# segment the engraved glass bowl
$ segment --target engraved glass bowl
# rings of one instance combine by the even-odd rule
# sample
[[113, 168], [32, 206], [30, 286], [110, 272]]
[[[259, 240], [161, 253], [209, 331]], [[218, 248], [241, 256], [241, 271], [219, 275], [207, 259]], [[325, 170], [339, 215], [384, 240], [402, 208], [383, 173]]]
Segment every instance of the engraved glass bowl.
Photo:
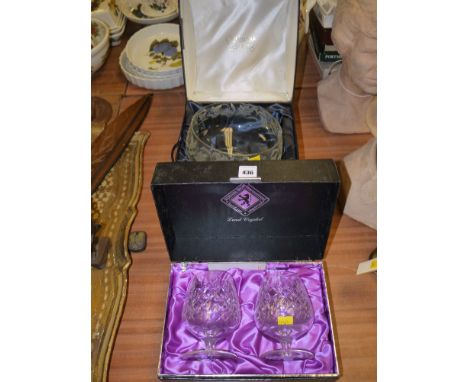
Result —
[[257, 298], [255, 312], [255, 321], [258, 329], [266, 336], [281, 343], [282, 348], [278, 350], [274, 350], [263, 353], [260, 357], [267, 360], [287, 360], [314, 359], [314, 353], [304, 349], [291, 348], [292, 341], [301, 337], [309, 331], [313, 324], [314, 320], [314, 312], [309, 295], [301, 279], [293, 272], [281, 270], [268, 270], [264, 278]]
[[186, 139], [186, 144], [188, 159], [194, 161], [221, 161], [244, 160], [281, 160], [283, 148], [282, 129], [278, 121], [264, 108], [250, 104], [226, 104], [209, 105], [196, 112], [191, 121]]
[[238, 358], [234, 353], [224, 350], [215, 349], [216, 342], [234, 331], [239, 324], [241, 319], [241, 312], [239, 300], [234, 282], [230, 274], [222, 271], [208, 271], [200, 274], [194, 275], [189, 285], [187, 295], [184, 302], [182, 317], [187, 324], [189, 331], [196, 337], [204, 341], [205, 345], [205, 349], [186, 352], [180, 356], [184, 359], [210, 359], [214, 358], [233, 359]]

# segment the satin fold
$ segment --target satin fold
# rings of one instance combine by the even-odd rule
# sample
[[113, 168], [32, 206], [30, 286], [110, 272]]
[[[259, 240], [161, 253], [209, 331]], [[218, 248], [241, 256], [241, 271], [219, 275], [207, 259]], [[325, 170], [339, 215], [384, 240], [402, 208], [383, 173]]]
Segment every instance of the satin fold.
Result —
[[208, 263], [193, 263], [183, 266], [177, 263], [171, 266], [169, 291], [160, 367], [160, 374], [194, 375], [239, 374], [327, 374], [336, 372], [334, 349], [330, 323], [323, 268], [319, 263], [268, 263], [265, 269], [286, 269], [296, 273], [302, 280], [310, 297], [315, 312], [314, 323], [309, 332], [299, 339], [293, 341], [292, 347], [306, 349], [315, 353], [315, 359], [302, 361], [273, 361], [266, 362], [260, 359], [259, 355], [267, 351], [281, 348], [280, 344], [270, 340], [257, 330], [254, 319], [255, 301], [265, 270], [230, 268], [226, 271], [232, 275], [238, 292], [241, 305], [242, 317], [240, 325], [232, 334], [218, 342], [216, 347], [236, 353], [239, 358], [235, 360], [205, 360], [197, 361], [180, 359], [180, 353], [203, 348], [204, 344], [191, 334], [187, 329], [186, 324], [182, 319], [182, 308], [190, 280], [196, 274], [208, 270]]
[[292, 102], [296, 56], [298, 17], [298, 2], [290, 0], [270, 0], [266, 1], [250, 0], [199, 0], [195, 1], [181, 0], [180, 11], [183, 22], [184, 58], [185, 81], [188, 99], [197, 102]]

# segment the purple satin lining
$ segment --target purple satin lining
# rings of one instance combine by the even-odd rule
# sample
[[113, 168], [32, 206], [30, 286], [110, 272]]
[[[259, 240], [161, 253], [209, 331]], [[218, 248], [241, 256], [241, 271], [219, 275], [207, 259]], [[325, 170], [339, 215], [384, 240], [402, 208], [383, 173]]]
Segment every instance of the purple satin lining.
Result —
[[315, 321], [310, 331], [300, 339], [293, 341], [292, 347], [307, 349], [315, 353], [315, 359], [302, 361], [263, 361], [257, 356], [266, 351], [281, 348], [280, 344], [269, 340], [257, 330], [254, 320], [254, 303], [265, 271], [231, 268], [227, 271], [232, 275], [239, 293], [242, 311], [242, 320], [240, 325], [229, 337], [218, 342], [215, 348], [233, 351], [239, 358], [235, 360], [204, 360], [198, 361], [181, 359], [179, 355], [184, 352], [203, 348], [204, 344], [188, 332], [181, 317], [183, 304], [189, 282], [194, 274], [208, 269], [208, 264], [189, 264], [184, 273], [180, 264], [173, 264], [171, 270], [169, 295], [160, 369], [161, 374], [203, 375], [224, 374], [325, 374], [336, 372], [333, 344], [325, 285], [323, 269], [322, 264], [276, 263], [269, 263], [266, 268], [287, 268], [300, 276], [305, 285], [312, 302], [315, 313]]

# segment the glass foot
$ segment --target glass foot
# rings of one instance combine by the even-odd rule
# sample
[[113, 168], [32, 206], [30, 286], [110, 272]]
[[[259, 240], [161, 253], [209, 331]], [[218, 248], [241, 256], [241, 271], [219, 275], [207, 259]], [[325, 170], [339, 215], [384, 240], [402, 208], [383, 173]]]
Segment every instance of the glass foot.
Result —
[[204, 349], [202, 350], [197, 350], [188, 352], [181, 354], [181, 359], [193, 359], [197, 360], [204, 359], [238, 359], [237, 355], [231, 352], [222, 350], [209, 349]]
[[274, 350], [263, 353], [260, 357], [266, 360], [281, 360], [286, 361], [293, 360], [297, 360], [314, 359], [315, 357], [314, 353], [306, 350], [298, 349], [291, 349], [285, 350], [282, 349], [278, 350]]

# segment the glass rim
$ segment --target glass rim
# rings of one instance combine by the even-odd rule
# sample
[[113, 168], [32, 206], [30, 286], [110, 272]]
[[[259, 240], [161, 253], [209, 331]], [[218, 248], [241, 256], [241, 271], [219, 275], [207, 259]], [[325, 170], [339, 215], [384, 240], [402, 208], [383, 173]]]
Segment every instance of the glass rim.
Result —
[[260, 155], [264, 155], [274, 149], [282, 143], [282, 128], [280, 124], [273, 116], [273, 115], [264, 108], [263, 107], [248, 103], [242, 103], [238, 105], [247, 105], [252, 106], [258, 108], [262, 110], [267, 114], [267, 118], [269, 118], [278, 126], [280, 135], [279, 133], [278, 137], [279, 137], [275, 143], [272, 147], [262, 151], [254, 153], [246, 154], [233, 153], [229, 156], [227, 152], [213, 147], [207, 144], [201, 140], [194, 130], [193, 126], [195, 118], [203, 111], [211, 107], [225, 105], [237, 105], [233, 103], [222, 103], [218, 104], [211, 104], [203, 107], [198, 110], [193, 116], [190, 123], [188, 134], [192, 132], [195, 139], [204, 146], [212, 151], [217, 152], [229, 157], [236, 157], [245, 158], [254, 157]]

